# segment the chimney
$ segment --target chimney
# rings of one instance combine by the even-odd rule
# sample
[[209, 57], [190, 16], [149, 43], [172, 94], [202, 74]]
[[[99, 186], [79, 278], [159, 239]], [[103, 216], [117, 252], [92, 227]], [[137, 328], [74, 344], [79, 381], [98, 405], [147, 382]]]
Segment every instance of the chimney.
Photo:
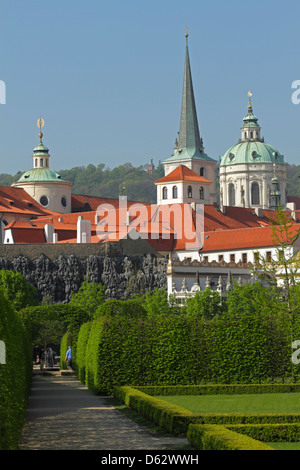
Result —
[[77, 243], [91, 243], [91, 221], [89, 220], [84, 220], [81, 215], [80, 217], [79, 215], [77, 222]]
[[255, 209], [255, 213], [257, 217], [262, 218], [264, 217], [263, 209], [259, 207], [256, 207]]
[[48, 243], [53, 241], [54, 228], [54, 225], [50, 224], [46, 224], [44, 227], [44, 232], [47, 244]]

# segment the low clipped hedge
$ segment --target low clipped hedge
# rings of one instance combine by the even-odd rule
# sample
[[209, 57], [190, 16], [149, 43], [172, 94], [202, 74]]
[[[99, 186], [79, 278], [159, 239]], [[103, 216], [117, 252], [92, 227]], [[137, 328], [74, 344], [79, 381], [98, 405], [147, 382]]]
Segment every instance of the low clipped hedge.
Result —
[[187, 395], [206, 395], [229, 394], [252, 394], [275, 393], [285, 393], [300, 392], [300, 383], [295, 383], [291, 384], [212, 384], [208, 385], [166, 386], [136, 386], [135, 388], [149, 395], [153, 396], [158, 395], [162, 396]]
[[252, 424], [226, 425], [226, 428], [239, 433], [244, 434], [254, 439], [257, 439], [264, 442], [296, 442], [300, 440], [300, 423], [276, 423], [272, 424]]
[[187, 436], [188, 442], [195, 448], [201, 450], [273, 450], [271, 447], [250, 437], [238, 433], [228, 429], [226, 427], [218, 425], [198, 425], [190, 425], [188, 429]]
[[[211, 414], [196, 414], [178, 406], [170, 404], [166, 401], [148, 395], [139, 388], [135, 388], [127, 386], [114, 388], [114, 397], [136, 411], [143, 416], [148, 419], [163, 427], [168, 431], [176, 435], [186, 434], [190, 424], [202, 424], [225, 425], [258, 424], [285, 424], [300, 423], [300, 414], [251, 414], [233, 413]], [[164, 415], [163, 419], [159, 418]]]
[[128, 386], [116, 387], [114, 390], [114, 397], [127, 406], [137, 411], [142, 416], [152, 422], [160, 426], [168, 432], [175, 434], [180, 434], [187, 431], [187, 426], [184, 426], [184, 430], [180, 424], [182, 417], [189, 417], [191, 420], [194, 414], [183, 408], [155, 398], [148, 395], [134, 388]]
[[27, 400], [31, 384], [32, 370], [32, 351], [30, 342], [19, 313], [14, 308], [11, 303], [0, 289], [0, 340], [5, 343], [6, 359], [5, 364], [0, 364], [0, 450], [14, 450], [18, 448], [18, 442], [25, 419]]

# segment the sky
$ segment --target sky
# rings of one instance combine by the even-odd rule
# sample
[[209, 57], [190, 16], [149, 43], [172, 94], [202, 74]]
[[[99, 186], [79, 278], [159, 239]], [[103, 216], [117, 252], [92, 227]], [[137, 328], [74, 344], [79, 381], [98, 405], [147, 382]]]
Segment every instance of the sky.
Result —
[[5, 104], [0, 104], [0, 173], [12, 174], [32, 168], [32, 150], [39, 143], [37, 121], [40, 116], [45, 120], [43, 143], [50, 149], [50, 166], [57, 171], [74, 167], [103, 164], [110, 169], [129, 161], [134, 166], [145, 165], [152, 157], [155, 164], [171, 156], [179, 128], [185, 52], [185, 28], [188, 28], [189, 51], [200, 133], [203, 139], [206, 153], [216, 160], [239, 140], [243, 117], [247, 114], [248, 93], [251, 89], [254, 113], [259, 119], [265, 141], [279, 150], [289, 164], [300, 164], [300, 106], [292, 103], [292, 83], [300, 79], [299, 26], [300, 0], [253, 0], [247, 3], [236, 0], [184, 0], [138, 0], [50, 0], [1, 0], [0, 19], [0, 81], [5, 84]]

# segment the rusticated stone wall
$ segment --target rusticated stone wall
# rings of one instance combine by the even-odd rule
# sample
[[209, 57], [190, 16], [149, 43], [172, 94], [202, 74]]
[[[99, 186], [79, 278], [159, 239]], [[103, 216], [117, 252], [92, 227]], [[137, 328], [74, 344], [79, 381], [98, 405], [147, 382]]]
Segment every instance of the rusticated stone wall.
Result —
[[[124, 245], [98, 246], [98, 252], [94, 253], [95, 245], [82, 245], [82, 250], [77, 248], [81, 246], [76, 244], [76, 250], [70, 250], [70, 246], [64, 245], [0, 245], [0, 269], [10, 269], [21, 274], [37, 289], [40, 300], [50, 296], [55, 303], [64, 303], [69, 301], [73, 292], [77, 292], [86, 275], [91, 281], [103, 283], [107, 290], [108, 298], [125, 299], [133, 294], [144, 293], [157, 287], [166, 289], [167, 285], [166, 278], [167, 258], [158, 255], [150, 249], [148, 253], [143, 244], [140, 253], [136, 254], [140, 250], [137, 243], [134, 250], [131, 242], [129, 248]], [[27, 251], [24, 247], [28, 247]]]

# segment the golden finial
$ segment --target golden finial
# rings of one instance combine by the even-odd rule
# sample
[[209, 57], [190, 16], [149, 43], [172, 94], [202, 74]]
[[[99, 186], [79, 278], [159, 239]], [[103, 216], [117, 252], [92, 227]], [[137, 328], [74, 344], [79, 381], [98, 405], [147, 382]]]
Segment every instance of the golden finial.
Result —
[[252, 95], [251, 91], [248, 92], [249, 102], [249, 106], [253, 106], [252, 105], [251, 99]]
[[186, 26], [185, 31], [186, 31], [185, 35], [186, 39], [189, 35], [188, 34], [188, 29]]
[[37, 122], [37, 126], [38, 126], [40, 130], [39, 135], [40, 139], [42, 139], [43, 135], [42, 131], [41, 133], [41, 128], [43, 127], [45, 123], [43, 118], [40, 117]]

